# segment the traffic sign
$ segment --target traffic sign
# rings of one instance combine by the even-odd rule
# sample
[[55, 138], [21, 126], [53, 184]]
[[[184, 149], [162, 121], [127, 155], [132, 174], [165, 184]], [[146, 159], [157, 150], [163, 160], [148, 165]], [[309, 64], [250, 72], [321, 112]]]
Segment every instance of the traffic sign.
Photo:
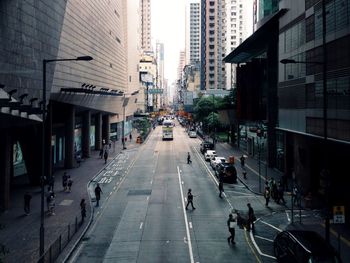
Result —
[[333, 206], [333, 223], [336, 224], [344, 224], [345, 222], [345, 207], [343, 206]]
[[163, 93], [163, 89], [148, 89], [148, 93], [151, 94], [162, 94]]

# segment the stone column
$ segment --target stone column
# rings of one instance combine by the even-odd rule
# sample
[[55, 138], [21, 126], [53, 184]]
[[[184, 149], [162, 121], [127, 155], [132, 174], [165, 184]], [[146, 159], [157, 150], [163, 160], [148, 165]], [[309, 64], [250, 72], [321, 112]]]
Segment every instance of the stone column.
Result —
[[102, 115], [101, 113], [97, 113], [95, 116], [95, 150], [100, 150], [102, 147]]
[[12, 159], [13, 151], [12, 140], [11, 136], [9, 132], [4, 129], [0, 134], [0, 211], [6, 210], [10, 208], [10, 185], [11, 173], [13, 158]]
[[110, 117], [107, 113], [107, 115], [103, 115], [102, 120], [102, 139], [104, 139], [107, 144], [109, 142], [110, 132]]
[[67, 105], [66, 109], [67, 109], [66, 117], [65, 130], [65, 168], [73, 168], [74, 166], [74, 138], [75, 118], [75, 107], [72, 105]]
[[85, 158], [89, 158], [90, 156], [90, 135], [91, 117], [91, 113], [90, 111], [86, 111], [83, 113], [82, 124], [82, 156]]
[[49, 103], [47, 109], [46, 121], [45, 125], [46, 131], [45, 130], [46, 139], [45, 137], [46, 142], [45, 153], [45, 174], [46, 178], [50, 178], [52, 174], [53, 167], [52, 166], [53, 162], [52, 149], [52, 115], [53, 107], [52, 103]]

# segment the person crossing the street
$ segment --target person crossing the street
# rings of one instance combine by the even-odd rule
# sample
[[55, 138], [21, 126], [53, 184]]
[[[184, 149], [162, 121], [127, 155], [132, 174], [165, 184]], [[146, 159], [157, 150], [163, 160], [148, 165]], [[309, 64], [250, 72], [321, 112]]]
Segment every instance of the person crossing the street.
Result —
[[188, 210], [189, 203], [190, 204], [191, 204], [193, 210], [197, 209], [193, 206], [193, 197], [192, 190], [190, 189], [188, 189], [187, 197], [187, 201], [186, 210]]
[[227, 240], [230, 245], [230, 241], [232, 244], [236, 244], [234, 240], [235, 238], [235, 227], [237, 224], [237, 216], [235, 213], [235, 217], [233, 214], [229, 214], [229, 219], [228, 217], [227, 223], [228, 229], [230, 233], [230, 235], [227, 239]]

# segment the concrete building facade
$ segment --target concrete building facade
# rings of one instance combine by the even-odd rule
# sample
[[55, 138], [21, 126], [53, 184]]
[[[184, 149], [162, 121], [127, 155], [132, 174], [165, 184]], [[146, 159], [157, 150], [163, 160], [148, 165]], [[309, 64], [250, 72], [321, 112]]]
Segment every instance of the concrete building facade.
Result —
[[152, 51], [151, 26], [151, 0], [140, 0], [141, 17], [140, 22], [141, 20], [141, 47], [142, 51]]
[[212, 0], [201, 0], [201, 72], [201, 90], [210, 89], [226, 89], [225, 65], [222, 61], [225, 55], [225, 15], [225, 0], [220, 0], [216, 1]]
[[200, 64], [200, 58], [201, 36], [201, 17], [200, 0], [192, 0], [187, 2], [186, 7], [186, 34], [185, 38], [186, 44], [185, 43], [186, 55], [186, 65], [193, 65]]
[[[226, 0], [226, 12], [226, 24], [225, 22], [226, 30], [226, 39], [225, 43], [226, 45], [225, 50], [227, 55], [233, 50], [237, 47], [248, 37], [252, 34], [253, 30], [253, 0]], [[226, 85], [227, 89], [236, 88], [236, 66], [233, 64], [225, 64]]]
[[[104, 139], [106, 143], [111, 139], [119, 139], [118, 128], [122, 119], [122, 95], [128, 92], [128, 76], [134, 75], [128, 68], [127, 1], [123, 0], [112, 0], [103, 2], [90, 0], [84, 1], [29, 1], [0, 1], [1, 28], [0, 43], [1, 63], [0, 82], [1, 109], [0, 116], [0, 132], [1, 136], [0, 151], [0, 210], [7, 209], [10, 205], [10, 191], [15, 190], [17, 182], [35, 184], [40, 182], [42, 161], [45, 167], [45, 177], [49, 178], [56, 169], [74, 167], [78, 158], [89, 158], [91, 150], [100, 149]], [[43, 86], [43, 60], [74, 59], [80, 56], [91, 56], [93, 61], [67, 61], [46, 63], [46, 103], [45, 158], [42, 160], [41, 141]]]

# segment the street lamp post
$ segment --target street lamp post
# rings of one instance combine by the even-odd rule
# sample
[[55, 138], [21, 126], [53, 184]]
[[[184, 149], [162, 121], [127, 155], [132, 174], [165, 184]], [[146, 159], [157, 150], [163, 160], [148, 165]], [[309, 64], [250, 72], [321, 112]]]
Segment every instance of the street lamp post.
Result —
[[80, 56], [80, 57], [69, 59], [43, 59], [43, 73], [42, 96], [42, 148], [41, 159], [42, 157], [41, 168], [41, 176], [40, 180], [41, 190], [41, 206], [40, 229], [40, 246], [39, 250], [40, 254], [40, 260], [44, 254], [45, 241], [45, 237], [44, 218], [45, 218], [44, 211], [44, 205], [45, 191], [44, 187], [45, 181], [45, 161], [46, 137], [45, 139], [46, 133], [46, 110], [47, 112], [46, 105], [46, 67], [47, 63], [65, 61], [91, 61], [93, 58], [90, 56]]

